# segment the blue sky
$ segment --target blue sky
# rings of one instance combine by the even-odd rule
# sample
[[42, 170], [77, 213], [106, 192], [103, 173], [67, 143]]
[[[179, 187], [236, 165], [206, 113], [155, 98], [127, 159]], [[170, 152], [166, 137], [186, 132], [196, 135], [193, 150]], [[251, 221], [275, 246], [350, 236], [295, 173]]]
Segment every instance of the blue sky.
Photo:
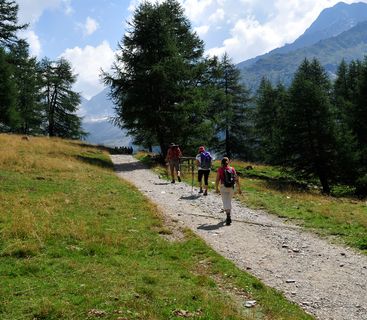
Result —
[[[103, 90], [103, 85], [98, 78], [101, 68], [108, 71], [114, 59], [114, 52], [125, 31], [134, 9], [143, 0], [18, 0], [20, 22], [30, 23], [29, 27], [21, 36], [27, 38], [31, 48], [31, 53], [40, 59], [46, 56], [53, 60], [62, 56], [71, 61], [74, 71], [78, 76], [78, 80], [74, 88], [88, 99]], [[304, 32], [324, 8], [330, 7], [336, 4], [339, 0], [179, 0], [185, 10], [185, 14], [190, 20], [193, 28], [205, 43], [207, 55], [221, 55], [226, 51], [235, 63], [251, 58], [293, 41]], [[362, 2], [367, 2], [367, 0], [346, 0], [345, 3]]]

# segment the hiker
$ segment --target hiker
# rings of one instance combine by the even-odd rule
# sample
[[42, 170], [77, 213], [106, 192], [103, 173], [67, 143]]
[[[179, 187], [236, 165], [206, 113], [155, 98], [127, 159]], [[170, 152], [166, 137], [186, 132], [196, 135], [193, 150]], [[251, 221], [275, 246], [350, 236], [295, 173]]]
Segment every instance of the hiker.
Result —
[[[242, 194], [241, 190], [238, 176], [234, 168], [229, 166], [229, 157], [224, 157], [221, 161], [221, 167], [218, 168], [217, 173], [215, 185], [216, 189], [216, 192], [221, 194], [224, 210], [226, 213], [226, 225], [230, 225], [232, 221], [231, 220], [231, 210], [232, 206], [231, 202], [234, 194], [234, 187], [236, 183], [237, 189], [239, 194]], [[220, 184], [220, 190], [219, 187], [219, 182]]]
[[180, 158], [182, 155], [182, 153], [179, 147], [179, 146], [174, 143], [171, 143], [169, 147], [165, 161], [168, 163], [170, 170], [172, 180], [171, 183], [175, 183], [175, 177], [174, 172], [176, 169], [177, 178], [179, 182], [181, 182], [180, 171]]
[[[198, 175], [199, 189], [200, 187], [199, 193], [203, 193], [204, 196], [207, 196], [208, 192], [208, 178], [210, 173], [211, 167], [212, 157], [210, 153], [206, 151], [204, 146], [200, 146], [198, 150], [199, 153], [197, 154], [196, 159], [196, 163], [198, 167]], [[202, 179], [204, 176], [204, 189], [203, 191], [202, 183]]]

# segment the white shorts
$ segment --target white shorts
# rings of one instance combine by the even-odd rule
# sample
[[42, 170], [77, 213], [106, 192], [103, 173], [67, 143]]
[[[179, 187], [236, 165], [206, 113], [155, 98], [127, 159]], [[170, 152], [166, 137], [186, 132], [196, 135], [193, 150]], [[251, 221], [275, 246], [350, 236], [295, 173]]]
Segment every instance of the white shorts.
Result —
[[221, 184], [220, 189], [223, 205], [224, 210], [231, 210], [232, 206], [231, 205], [231, 201], [234, 194], [234, 188], [230, 187], [229, 188], [224, 186], [225, 185]]

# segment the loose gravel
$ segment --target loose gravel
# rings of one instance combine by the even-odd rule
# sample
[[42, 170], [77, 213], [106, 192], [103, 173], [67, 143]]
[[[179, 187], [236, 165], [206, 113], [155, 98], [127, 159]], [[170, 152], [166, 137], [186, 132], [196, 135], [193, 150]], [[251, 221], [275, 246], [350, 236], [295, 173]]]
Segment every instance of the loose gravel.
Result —
[[[198, 190], [184, 183], [171, 184], [143, 166], [139, 161], [129, 155], [111, 155], [118, 176], [132, 183], [153, 202], [158, 205], [163, 214], [191, 229], [203, 239], [215, 250], [223, 256], [231, 260], [240, 268], [262, 280], [265, 284], [282, 292], [289, 300], [298, 304], [307, 312], [322, 320], [367, 320], [367, 257], [348, 248], [332, 244], [301, 228], [265, 212], [247, 208], [234, 200], [232, 214], [232, 226], [225, 226], [225, 219], [220, 196], [210, 192], [208, 196], [199, 195]], [[242, 182], [243, 191], [247, 190], [245, 178]]]

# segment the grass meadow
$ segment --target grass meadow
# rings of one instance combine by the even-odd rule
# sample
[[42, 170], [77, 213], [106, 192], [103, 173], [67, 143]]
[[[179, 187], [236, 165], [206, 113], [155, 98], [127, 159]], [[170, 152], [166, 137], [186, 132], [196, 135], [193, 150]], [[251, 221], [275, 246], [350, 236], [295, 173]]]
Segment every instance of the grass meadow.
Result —
[[[232, 263], [218, 255], [189, 230], [182, 230], [182, 237], [176, 240], [167, 238], [171, 231], [165, 224], [160, 212], [134, 187], [116, 176], [108, 154], [105, 150], [78, 142], [58, 139], [32, 137], [28, 140], [16, 135], [0, 134], [0, 319], [8, 320], [75, 319], [180, 319], [184, 318], [201, 319], [313, 319], [297, 306], [289, 302], [278, 292], [267, 287], [253, 277], [235, 267]], [[245, 309], [242, 304], [247, 300], [257, 300], [255, 308]]]
[[[322, 236], [327, 237], [331, 241], [349, 246], [367, 255], [367, 199], [359, 199], [349, 196], [342, 196], [340, 190], [348, 190], [344, 185], [333, 189], [335, 196], [326, 196], [320, 193], [320, 189], [315, 185], [308, 185], [304, 182], [300, 181], [274, 167], [237, 161], [233, 161], [231, 165], [235, 167], [240, 176], [243, 194], [236, 197], [246, 205], [254, 209], [261, 209], [305, 227]], [[152, 167], [155, 171], [168, 179], [166, 168], [155, 164], [150, 155], [145, 153], [140, 153], [137, 157]], [[215, 172], [219, 165], [219, 161], [215, 161], [209, 179], [209, 189], [214, 191]], [[182, 171], [185, 182], [192, 184], [191, 168], [184, 166]], [[194, 186], [198, 187], [196, 169], [195, 167]]]

